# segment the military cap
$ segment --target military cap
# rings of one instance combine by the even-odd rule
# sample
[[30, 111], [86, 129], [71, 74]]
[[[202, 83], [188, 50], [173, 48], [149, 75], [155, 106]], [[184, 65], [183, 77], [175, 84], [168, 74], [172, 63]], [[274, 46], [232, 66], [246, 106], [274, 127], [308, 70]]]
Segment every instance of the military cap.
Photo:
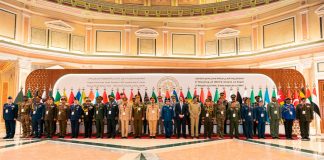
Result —
[[236, 96], [237, 95], [233, 94], [232, 93], [231, 98], [235, 98]]

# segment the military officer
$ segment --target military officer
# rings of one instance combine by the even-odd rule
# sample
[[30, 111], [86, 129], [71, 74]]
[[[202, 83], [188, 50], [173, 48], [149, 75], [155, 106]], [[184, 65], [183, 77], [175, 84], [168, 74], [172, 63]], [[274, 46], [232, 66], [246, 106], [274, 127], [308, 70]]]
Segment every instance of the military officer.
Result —
[[162, 109], [161, 113], [163, 124], [164, 122], [165, 133], [165, 137], [169, 139], [170, 137], [171, 139], [172, 133], [172, 125], [174, 122], [174, 118], [173, 120], [174, 115], [174, 111], [172, 106], [170, 104], [170, 99], [168, 98], [165, 99], [165, 104]]
[[[175, 106], [176, 108], [177, 101], [175, 95], [171, 95], [171, 105], [173, 109], [173, 111], [175, 112]], [[173, 125], [174, 125], [173, 128], [173, 134], [176, 135], [177, 135], [177, 125], [176, 121], [175, 122]], [[174, 117], [173, 118], [174, 120], [176, 120], [176, 118], [175, 116], [177, 115], [174, 113]]]
[[[222, 92], [221, 91], [219, 100], [221, 100], [224, 107], [225, 107], [226, 111], [227, 111], [229, 104], [228, 106], [228, 101], [226, 100], [226, 96], [224, 92]], [[224, 124], [223, 129], [225, 135], [227, 131], [226, 132], [227, 128], [227, 123], [226, 123], [228, 119], [227, 115], [226, 117], [225, 115], [225, 119], [223, 123]], [[226, 112], [224, 112], [225, 114], [226, 116]]]
[[265, 139], [265, 126], [267, 119], [267, 110], [263, 103], [264, 102], [260, 100], [257, 108], [255, 108], [255, 119], [258, 126], [257, 125], [258, 131], [258, 136], [259, 140], [261, 138]]
[[202, 110], [202, 120], [204, 124], [204, 138], [206, 139], [208, 136], [208, 139], [211, 139], [211, 137], [213, 130], [213, 119], [215, 116], [215, 112], [214, 108], [210, 99], [206, 99], [206, 103]]
[[14, 138], [16, 125], [16, 121], [18, 117], [18, 107], [17, 105], [13, 103], [13, 100], [11, 96], [8, 97], [8, 102], [4, 104], [3, 109], [3, 119], [5, 120], [6, 136], [2, 139], [10, 139]]
[[294, 105], [291, 104], [291, 98], [287, 97], [289, 98], [286, 98], [284, 106], [282, 108], [282, 118], [284, 121], [285, 133], [286, 139], [292, 139], [292, 129], [293, 123], [296, 117], [296, 111]]
[[301, 99], [301, 103], [297, 106], [296, 113], [296, 119], [299, 120], [300, 129], [301, 135], [302, 140], [310, 140], [309, 135], [309, 125], [310, 123], [313, 119], [313, 108], [310, 103], [306, 103], [306, 99], [305, 97]]
[[159, 108], [158, 104], [155, 103], [155, 101], [154, 97], [150, 97], [151, 103], [147, 105], [146, 112], [146, 119], [147, 119], [149, 123], [150, 137], [150, 138], [154, 138], [156, 137], [157, 125], [157, 121], [158, 121], [160, 116], [159, 112]]
[[281, 117], [281, 109], [280, 105], [277, 101], [277, 99], [276, 97], [272, 97], [271, 101], [268, 105], [267, 112], [268, 110], [268, 115], [270, 122], [270, 133], [273, 139], [279, 139], [279, 124]]
[[35, 103], [33, 103], [31, 115], [32, 119], [32, 122], [33, 136], [34, 134], [33, 138], [41, 138], [41, 130], [43, 130], [43, 126], [42, 122], [44, 118], [45, 109], [44, 105], [40, 102], [41, 98], [42, 97], [38, 96], [35, 99]]
[[143, 122], [145, 114], [144, 104], [140, 102], [140, 96], [138, 95], [136, 95], [135, 103], [133, 104], [132, 111], [132, 119], [134, 122], [134, 138], [141, 138], [143, 126]]
[[114, 98], [114, 95], [109, 95], [109, 101], [106, 105], [107, 109], [106, 108], [107, 126], [107, 137], [110, 138], [115, 138], [116, 134], [116, 120], [118, 120], [118, 114], [119, 108], [118, 110], [118, 105]]
[[199, 128], [199, 120], [201, 112], [201, 104], [199, 103], [198, 102], [196, 95], [194, 98], [193, 96], [193, 103], [190, 103], [189, 105], [189, 109], [191, 125], [191, 137], [194, 138], [199, 138], [199, 133], [198, 135], [199, 131], [198, 132]]
[[66, 101], [67, 101], [67, 97], [66, 96], [62, 96], [60, 100], [61, 100], [60, 104], [58, 105], [57, 118], [59, 125], [59, 138], [64, 138], [66, 134], [67, 123], [69, 116], [69, 107]]
[[255, 118], [254, 108], [252, 107], [250, 102], [250, 98], [245, 98], [244, 103], [242, 106], [242, 114], [241, 112], [243, 124], [244, 125], [245, 135], [247, 139], [252, 139], [253, 137], [253, 125]]
[[121, 105], [119, 107], [119, 118], [121, 122], [121, 134], [122, 138], [126, 139], [128, 137], [128, 133], [129, 121], [131, 120], [132, 114], [132, 108], [131, 103], [130, 105], [127, 101], [127, 97], [123, 97], [123, 101]]
[[28, 100], [28, 98], [27, 96], [23, 96], [23, 102], [19, 103], [18, 116], [20, 120], [22, 126], [23, 132], [23, 134], [21, 138], [26, 138], [31, 135], [30, 120], [31, 104]]
[[164, 125], [162, 119], [161, 113], [162, 113], [161, 111], [164, 105], [163, 101], [162, 96], [158, 96], [158, 100], [157, 104], [159, 107], [159, 113], [160, 117], [159, 115], [160, 118], [159, 118], [157, 130], [158, 130], [157, 133], [160, 134], [164, 134]]
[[72, 138], [78, 138], [79, 132], [79, 126], [81, 122], [82, 115], [83, 110], [81, 106], [79, 104], [78, 98], [74, 97], [74, 102], [70, 107], [70, 120], [71, 124]]
[[224, 136], [224, 125], [226, 118], [226, 106], [224, 104], [224, 99], [219, 99], [217, 103], [216, 105], [215, 103], [216, 124], [217, 122], [217, 133], [218, 137], [222, 139]]
[[90, 99], [87, 96], [85, 99], [85, 103], [82, 104], [83, 116], [82, 114], [84, 126], [84, 138], [91, 138], [92, 136], [92, 128], [94, 112], [94, 108], [93, 104], [92, 104]]
[[44, 117], [45, 123], [45, 131], [47, 138], [52, 138], [53, 136], [54, 131], [52, 130], [54, 129], [53, 125], [53, 121], [57, 120], [56, 119], [57, 111], [57, 107], [55, 103], [54, 105], [54, 99], [53, 97], [49, 97], [47, 100], [46, 104], [45, 105], [45, 113]]
[[185, 138], [186, 138], [186, 122], [188, 114], [188, 104], [184, 103], [184, 101], [183, 97], [179, 97], [179, 103], [176, 104], [175, 109], [175, 118], [177, 125], [177, 134], [178, 132], [177, 138], [180, 138], [182, 132], [182, 137]]
[[104, 132], [104, 119], [106, 111], [106, 107], [105, 106], [102, 102], [103, 98], [100, 96], [99, 95], [96, 99], [96, 104], [94, 106], [95, 110], [94, 117], [96, 125], [96, 138], [103, 138]]
[[233, 138], [233, 131], [235, 134], [235, 138], [239, 139], [239, 135], [238, 128], [240, 121], [241, 116], [240, 115], [240, 103], [236, 101], [236, 96], [237, 95], [233, 94], [231, 96], [232, 101], [229, 104], [229, 108], [227, 110], [227, 116], [229, 120], [230, 124], [230, 137]]
[[148, 104], [150, 104], [149, 96], [148, 98], [147, 95], [144, 99], [144, 109], [143, 107], [144, 111], [144, 115], [143, 126], [143, 134], [147, 135], [145, 134], [150, 133], [149, 127], [148, 126], [148, 122], [145, 115], [146, 111], [145, 113]]
[[[259, 106], [260, 96], [255, 96], [255, 103], [253, 105], [254, 108], [258, 108], [259, 107], [258, 104]], [[253, 126], [254, 135], [258, 134], [257, 133], [257, 124], [255, 120]]]

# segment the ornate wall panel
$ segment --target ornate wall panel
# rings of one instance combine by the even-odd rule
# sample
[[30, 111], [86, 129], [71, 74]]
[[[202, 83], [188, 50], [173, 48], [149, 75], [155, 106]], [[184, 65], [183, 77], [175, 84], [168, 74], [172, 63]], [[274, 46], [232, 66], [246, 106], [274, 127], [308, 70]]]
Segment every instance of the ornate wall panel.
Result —
[[121, 51], [121, 32], [119, 31], [102, 31], [98, 30], [97, 32], [96, 30], [96, 51], [99, 52], [105, 52], [116, 53], [120, 53]]
[[71, 50], [74, 51], [84, 52], [85, 44], [85, 37], [83, 36], [72, 35], [71, 38]]
[[68, 50], [69, 48], [70, 34], [65, 32], [51, 31], [50, 34], [50, 47], [55, 48], [65, 49]]
[[139, 42], [138, 41], [139, 48], [139, 52], [137, 53], [144, 55], [155, 55], [156, 53], [156, 40], [154, 39], [147, 39], [139, 38], [138, 40]]
[[196, 53], [196, 35], [194, 34], [172, 34], [172, 54], [175, 55], [195, 55]]
[[7, 37], [5, 38], [15, 39], [16, 33], [16, 14], [0, 9], [0, 36]]
[[32, 28], [31, 29], [31, 36], [30, 43], [33, 44], [37, 45], [46, 46], [46, 29]]
[[238, 40], [238, 47], [239, 45], [238, 51], [241, 52], [248, 52], [252, 50], [251, 46], [252, 48], [251, 41], [251, 37], [240, 37]]
[[219, 50], [220, 56], [225, 56], [229, 54], [232, 55], [232, 54], [236, 54], [236, 38], [234, 37], [232, 38], [220, 39], [219, 42]]
[[287, 19], [276, 22], [269, 24], [263, 26], [263, 44], [264, 48], [266, 48], [281, 45], [289, 43], [295, 42], [295, 20], [293, 17]]
[[207, 41], [205, 44], [205, 49], [206, 55], [215, 55], [219, 54], [217, 52], [217, 42], [216, 40], [214, 41]]

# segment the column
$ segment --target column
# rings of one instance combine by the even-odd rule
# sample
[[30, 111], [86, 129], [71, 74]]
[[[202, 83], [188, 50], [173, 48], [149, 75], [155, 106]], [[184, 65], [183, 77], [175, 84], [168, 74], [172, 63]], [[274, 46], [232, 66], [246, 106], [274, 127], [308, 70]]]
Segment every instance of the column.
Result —
[[16, 72], [17, 78], [16, 77], [17, 83], [17, 88], [15, 89], [17, 92], [18, 93], [22, 87], [23, 88], [25, 89], [25, 86], [26, 80], [28, 76], [32, 71], [32, 65], [31, 60], [24, 59], [20, 59], [20, 57], [17, 62]]
[[199, 50], [200, 50], [199, 54], [196, 55], [199, 56], [204, 57], [205, 55], [205, 32], [204, 31], [200, 31], [199, 34]]
[[30, 24], [31, 24], [30, 19], [30, 15], [25, 13], [23, 13], [22, 16], [22, 22], [23, 20], [22, 27], [22, 41], [24, 45], [25, 43], [25, 45], [29, 43], [30, 41], [30, 29], [31, 31]]
[[131, 29], [127, 28], [125, 30], [125, 53], [124, 51], [125, 55], [130, 55], [130, 46], [131, 48], [130, 43], [130, 35]]
[[86, 26], [86, 53], [89, 54], [94, 53], [94, 49], [95, 50], [93, 46], [93, 30], [92, 26]]
[[168, 56], [168, 31], [163, 31], [163, 56]]
[[308, 40], [309, 39], [309, 35], [308, 20], [308, 10], [307, 10], [300, 12], [301, 20], [301, 22], [302, 36], [301, 40], [302, 38], [302, 41]]
[[255, 24], [253, 25], [252, 26], [252, 50], [254, 51], [258, 50], [258, 26], [259, 25]]

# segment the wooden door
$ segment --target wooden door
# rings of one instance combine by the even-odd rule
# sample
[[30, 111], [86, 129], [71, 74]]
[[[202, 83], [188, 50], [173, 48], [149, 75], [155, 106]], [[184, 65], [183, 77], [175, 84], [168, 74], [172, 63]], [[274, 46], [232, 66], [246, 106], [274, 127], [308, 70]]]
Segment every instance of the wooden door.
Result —
[[319, 80], [318, 84], [319, 88], [319, 107], [321, 114], [321, 133], [324, 133], [324, 80]]

